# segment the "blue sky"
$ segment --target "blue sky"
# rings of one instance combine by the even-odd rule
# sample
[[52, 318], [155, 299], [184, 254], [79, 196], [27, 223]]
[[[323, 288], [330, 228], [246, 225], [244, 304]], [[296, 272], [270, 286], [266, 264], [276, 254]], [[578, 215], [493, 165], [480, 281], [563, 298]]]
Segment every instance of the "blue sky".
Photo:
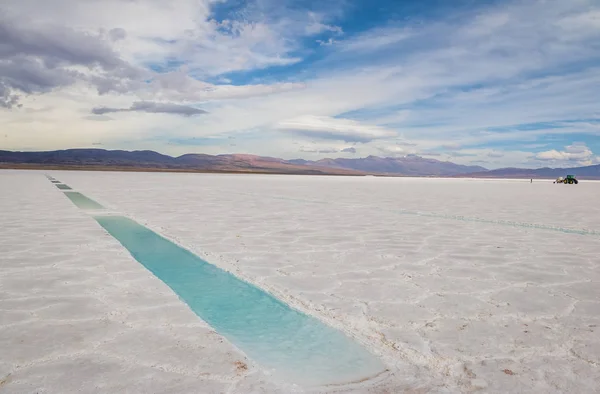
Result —
[[477, 164], [492, 168], [511, 166], [526, 167], [600, 165], [600, 5], [596, 0], [457, 1], [273, 0], [150, 0], [146, 2], [56, 0], [50, 6], [41, 0], [15, 0], [0, 4], [1, 23], [10, 31], [12, 39], [0, 64], [0, 118], [5, 126], [0, 148], [30, 150], [88, 147], [153, 150], [174, 155], [186, 153], [246, 153], [291, 158], [304, 158], [418, 155], [465, 164]]

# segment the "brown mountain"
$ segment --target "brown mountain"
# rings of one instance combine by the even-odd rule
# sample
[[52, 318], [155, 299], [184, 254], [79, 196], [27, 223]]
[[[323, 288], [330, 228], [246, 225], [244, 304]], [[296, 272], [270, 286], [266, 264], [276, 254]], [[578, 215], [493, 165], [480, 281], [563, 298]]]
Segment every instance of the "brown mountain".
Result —
[[91, 149], [69, 149], [65, 150], [40, 152], [22, 152], [0, 151], [0, 162], [5, 167], [62, 166], [71, 168], [94, 169], [153, 170], [232, 172], [254, 172], [296, 174], [316, 174], [361, 175], [372, 174], [398, 176], [449, 176], [487, 170], [483, 167], [462, 165], [414, 156], [395, 158], [384, 158], [375, 156], [353, 159], [324, 159], [316, 161], [309, 161], [300, 159], [292, 160], [244, 154], [209, 155], [205, 154], [187, 154], [177, 157], [173, 157], [152, 151], [134, 151]]
[[413, 176], [451, 176], [470, 173], [488, 171], [484, 168], [479, 166], [471, 166], [459, 165], [454, 163], [425, 158], [414, 155], [409, 155], [404, 157], [388, 158], [373, 156], [369, 156], [365, 158], [349, 159], [344, 158], [334, 159], [324, 159], [316, 161], [296, 160], [289, 160], [293, 163], [311, 166], [345, 169], [377, 174]]
[[255, 172], [268, 172], [310, 174], [329, 174], [352, 175], [365, 175], [358, 171], [330, 168], [323, 166], [319, 166], [311, 167], [286, 161], [282, 159], [245, 154], [226, 154], [213, 156], [204, 154], [187, 154], [174, 158], [176, 163], [181, 166], [199, 169], [204, 169], [216, 171]]
[[145, 170], [193, 171], [206, 172], [241, 172], [264, 173], [331, 175], [364, 175], [364, 173], [357, 171], [317, 166], [307, 166], [301, 165], [276, 158], [236, 154], [223, 155], [187, 154], [177, 157], [173, 157], [152, 151], [134, 151], [91, 149], [68, 149], [59, 151], [29, 152], [0, 151], [0, 168], [50, 168], [83, 169]]

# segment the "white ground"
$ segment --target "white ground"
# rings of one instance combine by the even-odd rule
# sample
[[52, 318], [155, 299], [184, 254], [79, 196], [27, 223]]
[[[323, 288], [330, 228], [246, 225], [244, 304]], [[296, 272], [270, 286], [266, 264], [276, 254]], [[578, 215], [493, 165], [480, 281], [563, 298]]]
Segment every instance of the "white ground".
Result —
[[[351, 388], [357, 392], [482, 392], [597, 393], [600, 379], [600, 183], [583, 182], [578, 185], [555, 185], [550, 182], [407, 179], [74, 172], [47, 172], [110, 209], [129, 216], [185, 246], [216, 265], [232, 271], [357, 338], [383, 359], [391, 372], [382, 380]], [[1, 171], [0, 184], [0, 393], [139, 392], [300, 392], [273, 380], [186, 308], [168, 288], [139, 265], [85, 213], [77, 208], [39, 172]], [[588, 233], [583, 235], [561, 232], [571, 229]]]

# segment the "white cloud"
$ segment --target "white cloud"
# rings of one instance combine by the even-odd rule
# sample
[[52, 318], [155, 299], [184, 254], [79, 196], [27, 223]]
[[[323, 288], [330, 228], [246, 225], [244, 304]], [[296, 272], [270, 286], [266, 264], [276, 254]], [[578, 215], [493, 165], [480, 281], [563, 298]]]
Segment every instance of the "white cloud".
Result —
[[392, 27], [394, 28], [378, 28], [358, 35], [340, 44], [339, 49], [346, 52], [374, 52], [406, 40], [412, 37], [414, 33], [409, 29]]
[[[212, 0], [175, 0], [170, 2], [155, 0], [140, 2], [115, 0], [97, 1], [60, 0], [49, 2], [42, 0], [24, 0], [16, 2], [4, 2], [0, 7], [0, 13], [24, 30], [38, 31], [41, 27], [50, 32], [61, 28], [91, 35], [104, 34], [113, 41], [112, 49], [125, 61], [137, 66], [142, 66], [150, 63], [163, 64], [170, 59], [184, 64], [198, 75], [206, 77], [233, 71], [258, 69], [275, 65], [285, 65], [297, 62], [300, 58], [289, 56], [289, 52], [296, 49], [294, 41], [277, 29], [277, 25], [270, 25], [261, 21], [233, 20], [215, 21], [211, 15]], [[119, 32], [117, 41], [114, 32]]]
[[316, 40], [317, 43], [322, 46], [330, 46], [336, 43], [337, 41], [330, 37], [329, 39], [325, 40]]
[[591, 35], [595, 35], [600, 28], [600, 10], [596, 9], [591, 9], [589, 11], [567, 16], [557, 21], [557, 25], [567, 34], [572, 35], [586, 36]]
[[301, 58], [287, 55], [295, 49], [294, 44], [279, 32], [269, 25], [259, 22], [251, 23], [243, 21], [225, 21], [220, 23], [211, 21], [182, 37], [178, 38], [177, 42], [163, 44], [157, 58], [146, 60], [161, 61], [167, 56], [183, 61], [200, 76], [204, 77], [237, 71], [244, 71], [269, 67], [289, 65], [298, 62]]
[[444, 150], [455, 151], [461, 149], [461, 145], [459, 143], [453, 142], [449, 142], [451, 143], [444, 144], [440, 147], [443, 148]]
[[358, 141], [367, 142], [372, 140], [395, 136], [396, 132], [380, 127], [361, 123], [354, 120], [308, 115], [282, 121], [276, 124], [276, 128], [282, 130], [289, 131], [303, 135], [312, 136], [321, 138], [345, 141]]
[[385, 145], [383, 146], [378, 146], [377, 148], [380, 153], [386, 156], [403, 156], [415, 154], [419, 153], [417, 149], [405, 146], [395, 145]]
[[488, 157], [493, 158], [501, 158], [505, 156], [505, 153], [497, 151], [492, 151], [487, 154]]
[[563, 151], [552, 150], [540, 152], [535, 155], [536, 160], [555, 162], [555, 163], [566, 162], [574, 162], [580, 165], [590, 165], [600, 163], [600, 157], [595, 155], [584, 143], [575, 143], [566, 147]]
[[318, 14], [313, 12], [308, 12], [310, 23], [306, 25], [305, 29], [306, 35], [314, 35], [319, 34], [325, 32], [330, 32], [340, 34], [344, 33], [341, 27], [322, 23], [323, 15]]
[[354, 147], [334, 147], [320, 146], [311, 145], [307, 146], [301, 146], [298, 152], [306, 153], [329, 154], [349, 154], [354, 155], [358, 150]]
[[180, 70], [159, 75], [147, 86], [147, 91], [138, 93], [150, 97], [155, 97], [168, 100], [195, 101], [232, 99], [242, 99], [301, 89], [305, 88], [305, 84], [301, 83], [290, 83], [254, 84], [241, 85], [221, 84], [217, 85], [205, 82], [192, 78], [184, 70]]

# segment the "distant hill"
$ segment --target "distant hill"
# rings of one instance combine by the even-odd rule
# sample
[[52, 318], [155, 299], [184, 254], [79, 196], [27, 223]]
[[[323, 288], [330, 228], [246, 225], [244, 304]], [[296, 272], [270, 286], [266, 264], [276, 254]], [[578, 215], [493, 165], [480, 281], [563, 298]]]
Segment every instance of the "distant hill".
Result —
[[600, 165], [591, 165], [593, 166], [588, 166], [569, 168], [547, 168], [531, 169], [509, 168], [505, 168], [481, 172], [476, 172], [462, 175], [467, 177], [484, 178], [532, 178], [555, 179], [559, 177], [563, 177], [569, 174], [574, 175], [578, 178], [583, 179], [600, 179]]
[[289, 160], [244, 154], [226, 154], [220, 155], [190, 154], [174, 157], [147, 150], [135, 151], [92, 149], [69, 149], [63, 150], [40, 152], [28, 152], [0, 151], [0, 168], [45, 168], [130, 170], [223, 172], [334, 175], [365, 175], [370, 174], [388, 176], [437, 176], [491, 178], [555, 178], [569, 174], [573, 174], [582, 179], [600, 179], [600, 165], [566, 169], [556, 168], [525, 169], [511, 168], [488, 170], [479, 166], [468, 166], [411, 155], [405, 157], [387, 158], [373, 156], [351, 159], [341, 158], [312, 161], [301, 159]]
[[208, 155], [204, 154], [187, 154], [177, 157], [173, 157], [146, 150], [142, 151], [107, 150], [101, 149], [68, 149], [64, 150], [41, 152], [22, 152], [0, 151], [0, 163], [6, 165], [35, 166], [110, 167], [125, 169], [157, 169], [235, 172], [258, 172], [277, 173], [363, 175], [370, 174], [400, 176], [447, 176], [484, 171], [485, 168], [477, 166], [467, 166], [414, 156], [395, 158], [384, 158], [375, 156], [353, 159], [324, 159], [316, 161], [298, 160], [285, 160], [278, 158], [241, 154]]
[[344, 158], [332, 159], [324, 159], [316, 161], [309, 161], [300, 159], [296, 160], [290, 160], [289, 162], [308, 166], [327, 167], [352, 170], [370, 173], [393, 175], [416, 176], [450, 176], [478, 172], [484, 172], [488, 170], [480, 166], [470, 166], [460, 165], [450, 162], [424, 158], [419, 156], [410, 155], [405, 157], [390, 158], [386, 158], [374, 156], [369, 156], [365, 158], [349, 159]]
[[357, 171], [315, 166], [305, 166], [291, 163], [281, 159], [249, 155], [222, 155], [188, 154], [177, 157], [173, 157], [152, 151], [134, 151], [91, 149], [68, 149], [55, 151], [37, 152], [24, 152], [0, 151], [0, 165], [7, 167], [29, 168], [38, 167], [63, 167], [76, 169], [101, 168], [124, 170], [176, 170], [222, 172], [248, 172], [261, 173], [353, 175], [365, 175]]
[[66, 150], [36, 152], [22, 152], [0, 151], [0, 163], [40, 164], [85, 165], [101, 165], [144, 166], [166, 166], [175, 164], [173, 157], [146, 150], [142, 151], [109, 150], [99, 149], [68, 149]]

